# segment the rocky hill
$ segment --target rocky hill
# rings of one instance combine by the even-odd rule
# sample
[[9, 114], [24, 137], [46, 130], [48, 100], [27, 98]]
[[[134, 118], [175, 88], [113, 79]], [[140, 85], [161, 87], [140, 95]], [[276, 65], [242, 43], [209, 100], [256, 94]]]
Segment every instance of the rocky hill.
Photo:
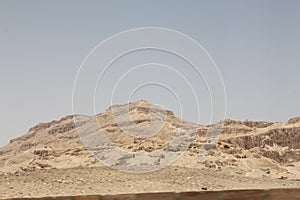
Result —
[[[144, 163], [144, 165], [163, 166], [164, 160], [171, 156], [182, 154], [179, 159], [174, 159], [165, 163], [175, 166], [193, 169], [208, 169], [248, 177], [268, 177], [277, 179], [300, 180], [300, 118], [291, 119], [284, 123], [224, 120], [218, 124], [220, 132], [213, 140], [208, 135], [214, 125], [203, 126], [183, 121], [177, 117], [172, 112], [151, 104], [146, 101], [138, 101], [129, 104], [112, 106], [104, 112], [93, 117], [76, 115], [65, 117], [59, 120], [46, 123], [41, 123], [31, 128], [27, 133], [20, 137], [11, 140], [9, 144], [0, 149], [0, 173], [19, 173], [44, 169], [50, 170], [83, 167], [94, 167], [103, 166], [103, 162], [99, 162], [99, 158], [107, 164], [118, 169], [118, 165], [129, 167], [137, 163], [132, 162], [140, 155], [150, 155], [152, 163]], [[110, 154], [111, 149], [117, 147], [127, 153], [121, 156]], [[110, 142], [110, 146], [105, 142], [98, 142], [95, 138], [99, 137], [99, 130]], [[111, 162], [102, 156], [109, 155], [114, 158]], [[94, 124], [96, 120], [98, 124], [96, 129]], [[170, 144], [173, 139], [176, 143]], [[103, 152], [100, 156], [98, 151]]]

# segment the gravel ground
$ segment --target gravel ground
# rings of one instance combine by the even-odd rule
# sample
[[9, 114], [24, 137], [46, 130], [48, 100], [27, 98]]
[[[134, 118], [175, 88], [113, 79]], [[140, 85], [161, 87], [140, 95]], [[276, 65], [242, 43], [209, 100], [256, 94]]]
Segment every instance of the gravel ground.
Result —
[[103, 167], [97, 167], [93, 168], [79, 168], [61, 169], [39, 170], [34, 171], [10, 174], [2, 174], [0, 177], [0, 197], [33, 197], [67, 195], [100, 194], [112, 194], [131, 193], [154, 192], [164, 192], [173, 191], [177, 192], [184, 191], [217, 190], [234, 189], [257, 189], [280, 188], [300, 188], [300, 181], [294, 181], [266, 178], [253, 178], [229, 174], [224, 171], [217, 171], [210, 169], [196, 169], [176, 167], [168, 167], [158, 171], [139, 174], [132, 174], [118, 171]]

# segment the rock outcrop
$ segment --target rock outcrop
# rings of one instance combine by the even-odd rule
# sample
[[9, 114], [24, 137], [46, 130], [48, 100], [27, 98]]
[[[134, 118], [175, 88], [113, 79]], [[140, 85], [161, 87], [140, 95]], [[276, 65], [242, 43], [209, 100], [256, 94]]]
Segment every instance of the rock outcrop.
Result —
[[[219, 170], [229, 169], [234, 172], [248, 175], [254, 173], [259, 176], [276, 176], [282, 172], [288, 177], [300, 177], [296, 172], [300, 164], [300, 117], [291, 119], [286, 123], [224, 120], [220, 128], [220, 134], [212, 138], [208, 134], [214, 125], [204, 126], [184, 121], [175, 116], [173, 112], [151, 104], [146, 101], [138, 101], [127, 104], [111, 106], [104, 112], [92, 117], [78, 115], [65, 117], [57, 121], [39, 124], [30, 129], [25, 135], [11, 140], [9, 144], [4, 147], [0, 148], [0, 172], [7, 172], [76, 167], [80, 166], [89, 167], [103, 165], [94, 157], [92, 152], [110, 147], [95, 144], [91, 147], [86, 145], [85, 138], [101, 130], [113, 145], [132, 153], [133, 157], [137, 153], [151, 153], [161, 149], [166, 152], [177, 153], [183, 152], [183, 156], [174, 165], [199, 168], [204, 167]], [[163, 153], [158, 155], [155, 161], [156, 166], [168, 155]], [[99, 127], [89, 127], [90, 120], [97, 120]], [[170, 141], [179, 138], [176, 145], [170, 145]], [[86, 135], [78, 135], [80, 129], [85, 130]], [[125, 162], [126, 156], [119, 161]]]

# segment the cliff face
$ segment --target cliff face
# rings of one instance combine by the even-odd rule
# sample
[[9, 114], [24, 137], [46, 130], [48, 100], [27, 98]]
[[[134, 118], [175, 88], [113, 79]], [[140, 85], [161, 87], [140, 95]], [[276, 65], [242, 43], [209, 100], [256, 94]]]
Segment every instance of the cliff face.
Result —
[[262, 132], [258, 132], [261, 130], [255, 130], [250, 134], [242, 135], [238, 137], [230, 138], [224, 140], [224, 141], [242, 148], [244, 149], [257, 151], [263, 156], [271, 159], [276, 161], [281, 164], [286, 164], [300, 161], [300, 128], [298, 124], [294, 124], [294, 126], [288, 125], [283, 125], [279, 127], [273, 128], [268, 129]]
[[[156, 165], [171, 153], [180, 153], [184, 154], [172, 165], [194, 168], [212, 168], [218, 170], [228, 170], [232, 172], [250, 175], [252, 173], [258, 176], [281, 176], [280, 173], [291, 177], [300, 176], [296, 173], [300, 164], [300, 118], [294, 118], [285, 123], [224, 120], [220, 135], [213, 142], [205, 136], [212, 126], [203, 126], [183, 121], [177, 117], [172, 112], [144, 101], [139, 101], [128, 104], [112, 106], [105, 111], [93, 117], [83, 116], [68, 116], [56, 121], [41, 123], [30, 129], [25, 135], [11, 140], [7, 146], [0, 148], [0, 172], [30, 171], [40, 169], [47, 169], [101, 166], [92, 152], [106, 147], [109, 151], [110, 146], [102, 146], [91, 136], [100, 130], [108, 138], [112, 145], [116, 146], [133, 155], [141, 153], [150, 154], [159, 150], [164, 150], [156, 159]], [[179, 137], [180, 141], [175, 145], [170, 145], [170, 141]], [[99, 125], [97, 129], [91, 125], [91, 120], [96, 120]], [[85, 137], [92, 138], [92, 144], [90, 139], [86, 141]], [[122, 158], [122, 163], [126, 162], [126, 158]]]

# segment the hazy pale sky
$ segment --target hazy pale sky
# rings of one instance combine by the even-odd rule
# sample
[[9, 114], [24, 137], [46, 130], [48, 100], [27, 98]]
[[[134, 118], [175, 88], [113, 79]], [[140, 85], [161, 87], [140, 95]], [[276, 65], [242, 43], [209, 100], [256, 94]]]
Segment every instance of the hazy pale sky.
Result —
[[[0, 106], [1, 113], [0, 118], [0, 145], [8, 144], [8, 140], [25, 133], [29, 128], [40, 122], [45, 122], [60, 118], [66, 115], [72, 114], [72, 90], [75, 77], [80, 65], [89, 52], [99, 43], [112, 35], [125, 30], [141, 27], [162, 27], [176, 30], [185, 33], [200, 43], [209, 53], [217, 65], [223, 78], [227, 96], [227, 118], [246, 120], [286, 121], [290, 118], [300, 115], [300, 59], [300, 1], [284, 0], [280, 1], [276, 0], [211, 0], [203, 1], [199, 0], [181, 1], [171, 0], [159, 1], [127, 0], [111, 1], [88, 1], [64, 0], [34, 1], [0, 0], [0, 87], [1, 91]], [[192, 74], [180, 60], [170, 59], [164, 53], [150, 52], [145, 51], [127, 58], [122, 62], [116, 64], [106, 79], [112, 79], [122, 66], [142, 63], [135, 60], [151, 62], [157, 58], [169, 60], [188, 76]], [[131, 100], [145, 99], [175, 111], [178, 116], [180, 111], [174, 98], [165, 95], [163, 88], [155, 87], [146, 88], [136, 92]], [[109, 106], [107, 99], [101, 99], [102, 86], [103, 93], [110, 88], [102, 85], [97, 91], [96, 106], [97, 112], [101, 112]], [[202, 86], [203, 82], [194, 82], [199, 98], [203, 99], [201, 106], [204, 113], [208, 111], [207, 98]], [[183, 119], [194, 121], [194, 117], [187, 112]], [[209, 118], [203, 117], [202, 123], [207, 123]], [[187, 102], [183, 102], [189, 109], [193, 109]], [[121, 97], [118, 103], [127, 103]], [[185, 95], [184, 90], [179, 95]], [[126, 86], [126, 79], [122, 86]]]

